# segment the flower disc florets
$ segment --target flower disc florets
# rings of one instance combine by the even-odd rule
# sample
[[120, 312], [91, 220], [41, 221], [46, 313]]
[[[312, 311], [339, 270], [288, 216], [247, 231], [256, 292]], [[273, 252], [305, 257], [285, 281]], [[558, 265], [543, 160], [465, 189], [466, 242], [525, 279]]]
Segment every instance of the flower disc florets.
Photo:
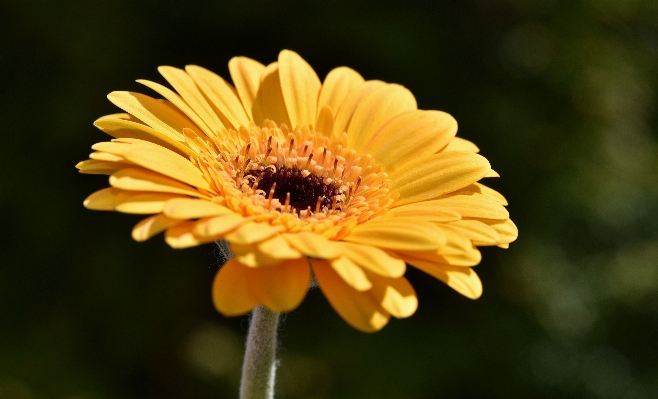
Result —
[[332, 230], [331, 238], [340, 236], [342, 227], [364, 222], [385, 212], [390, 208], [396, 197], [384, 168], [368, 155], [358, 154], [356, 150], [345, 148], [346, 138], [324, 133], [305, 127], [298, 128], [293, 132], [284, 124], [279, 127], [272, 121], [266, 120], [262, 126], [240, 127], [239, 132], [230, 131], [220, 137], [233, 139], [216, 140], [213, 144], [207, 143], [199, 153], [197, 161], [209, 180], [215, 182], [219, 196], [212, 197], [216, 202], [244, 215], [253, 216], [255, 220], [277, 226], [285, 226], [285, 231], [299, 231], [304, 230], [322, 233]]

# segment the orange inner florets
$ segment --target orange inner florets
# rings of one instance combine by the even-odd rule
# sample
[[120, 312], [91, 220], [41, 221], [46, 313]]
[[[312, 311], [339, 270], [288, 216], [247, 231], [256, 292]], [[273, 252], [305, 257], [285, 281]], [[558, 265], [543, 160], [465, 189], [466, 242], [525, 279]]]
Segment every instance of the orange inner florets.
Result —
[[298, 128], [293, 132], [284, 124], [279, 127], [271, 121], [265, 121], [262, 126], [241, 127], [238, 132], [231, 130], [223, 133], [199, 149], [196, 162], [208, 180], [217, 190], [213, 200], [239, 213], [263, 221], [287, 226], [289, 231], [311, 230], [319, 232], [335, 227], [361, 223], [386, 212], [395, 200], [395, 194], [391, 189], [391, 183], [382, 166], [366, 154], [358, 154], [355, 150], [346, 148], [346, 135], [327, 135], [305, 127]]

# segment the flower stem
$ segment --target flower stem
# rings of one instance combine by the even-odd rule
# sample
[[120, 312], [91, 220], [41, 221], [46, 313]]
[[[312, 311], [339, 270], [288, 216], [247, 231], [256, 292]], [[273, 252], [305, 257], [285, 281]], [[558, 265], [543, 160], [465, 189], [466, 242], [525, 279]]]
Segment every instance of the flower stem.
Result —
[[258, 306], [252, 312], [248, 334], [240, 388], [240, 399], [272, 399], [274, 395], [274, 386], [276, 366], [275, 352], [277, 343], [276, 338], [279, 314], [271, 311], [262, 306]]

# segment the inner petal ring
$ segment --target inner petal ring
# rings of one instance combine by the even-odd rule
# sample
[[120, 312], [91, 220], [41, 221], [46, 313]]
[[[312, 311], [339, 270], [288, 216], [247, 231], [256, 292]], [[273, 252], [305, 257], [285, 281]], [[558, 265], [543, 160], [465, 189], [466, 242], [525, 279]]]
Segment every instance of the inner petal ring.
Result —
[[346, 147], [346, 135], [325, 134], [308, 127], [299, 127], [293, 132], [284, 124], [278, 126], [273, 122], [265, 120], [262, 127], [253, 125], [240, 127], [239, 131], [231, 130], [206, 143], [196, 143], [202, 148], [196, 161], [200, 169], [218, 190], [212, 200], [228, 207], [237, 213], [254, 217], [257, 221], [286, 226], [288, 231], [307, 230], [321, 232], [337, 227], [334, 232], [340, 235], [340, 227], [359, 224], [385, 213], [392, 205], [397, 196], [383, 167], [370, 156]]

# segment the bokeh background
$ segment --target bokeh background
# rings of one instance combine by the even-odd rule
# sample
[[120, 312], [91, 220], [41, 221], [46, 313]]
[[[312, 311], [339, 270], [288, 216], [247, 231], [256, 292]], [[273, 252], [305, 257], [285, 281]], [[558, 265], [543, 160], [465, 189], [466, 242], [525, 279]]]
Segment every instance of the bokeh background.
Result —
[[73, 166], [87, 156], [93, 143], [109, 139], [91, 125], [97, 117], [119, 111], [104, 96], [114, 90], [150, 91], [133, 80], [143, 78], [165, 83], [156, 66], [200, 64], [228, 78], [227, 61], [241, 54], [269, 64], [283, 47], [298, 51], [323, 78], [331, 68], [348, 64], [367, 78], [400, 83], [415, 93], [420, 108], [446, 110], [459, 120], [460, 136], [474, 141], [502, 177], [487, 182], [506, 195], [521, 238], [508, 249], [484, 248], [484, 260], [476, 269], [484, 282], [484, 295], [477, 302], [463, 298], [438, 281], [409, 269], [408, 276], [418, 291], [421, 306], [411, 319], [395, 320], [373, 336], [355, 331], [339, 318], [318, 290], [311, 291], [302, 306], [283, 318], [277, 399], [367, 398], [423, 399], [440, 398], [658, 398], [658, 2], [651, 0], [486, 0], [421, 2], [293, 1], [158, 1], [1, 0], [0, 9], [0, 399], [236, 398], [247, 318], [226, 319], [214, 311], [210, 299], [210, 285], [217, 268], [217, 249], [210, 245], [183, 251], [169, 249], [160, 236], [141, 244], [131, 241], [130, 230], [140, 217], [84, 210], [81, 202], [90, 193], [107, 185], [106, 176], [78, 175]]

